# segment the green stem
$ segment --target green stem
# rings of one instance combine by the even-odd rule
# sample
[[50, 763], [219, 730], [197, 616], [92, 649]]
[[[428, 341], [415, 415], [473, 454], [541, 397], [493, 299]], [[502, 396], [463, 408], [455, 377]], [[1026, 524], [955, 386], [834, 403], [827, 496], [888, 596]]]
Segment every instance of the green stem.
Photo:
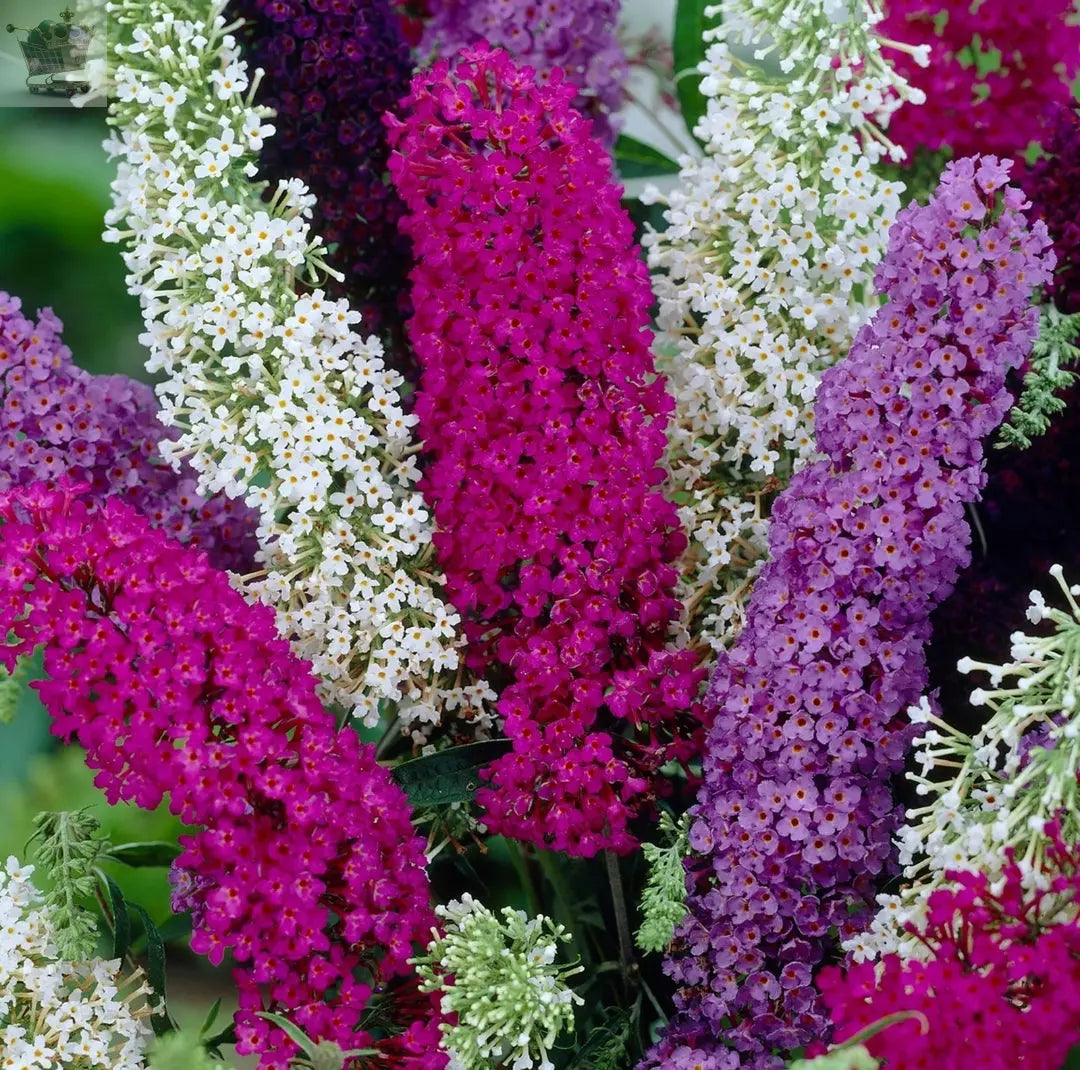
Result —
[[522, 847], [517, 841], [507, 839], [508, 852], [513, 866], [526, 896], [530, 916], [535, 917], [543, 912], [538, 894], [530, 873], [528, 863]]
[[624, 984], [628, 992], [635, 986], [635, 972], [633, 958], [633, 947], [625, 896], [618, 858], [613, 851], [607, 850], [605, 854], [605, 863], [612, 896], [618, 938], [620, 963], [622, 968]]

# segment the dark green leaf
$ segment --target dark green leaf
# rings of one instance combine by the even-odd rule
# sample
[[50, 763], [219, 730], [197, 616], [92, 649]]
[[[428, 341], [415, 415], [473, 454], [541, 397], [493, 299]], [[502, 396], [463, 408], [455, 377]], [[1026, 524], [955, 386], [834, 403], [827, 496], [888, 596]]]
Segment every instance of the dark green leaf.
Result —
[[637, 199], [624, 198], [621, 202], [622, 207], [626, 210], [634, 225], [636, 241], [640, 244], [643, 235], [650, 230], [661, 232], [666, 229], [667, 223], [664, 217], [665, 208], [664, 204], [657, 202], [648, 205]]
[[1080, 1046], [1074, 1046], [1069, 1052], [1063, 1065], [1062, 1070], [1080, 1070]]
[[160, 925], [158, 930], [162, 940], [167, 944], [184, 941], [191, 935], [192, 929], [191, 914], [172, 915]]
[[695, 69], [705, 57], [706, 43], [703, 36], [706, 26], [704, 11], [708, 0], [678, 0], [677, 4], [673, 45], [674, 66], [676, 77], [676, 90], [685, 124], [691, 135], [699, 119], [706, 113], [706, 102], [699, 88], [702, 75]]
[[176, 844], [163, 841], [147, 841], [145, 842], [134, 842], [110, 847], [105, 857], [135, 868], [150, 867], [169, 867], [181, 853], [181, 848]]
[[413, 808], [440, 806], [471, 801], [480, 785], [479, 771], [509, 750], [511, 746], [510, 740], [500, 739], [468, 744], [410, 760], [395, 767], [391, 772], [408, 797]]
[[125, 958], [131, 942], [131, 927], [128, 906], [118, 885], [107, 875], [98, 870], [99, 876], [103, 879], [108, 898], [108, 905], [112, 916], [110, 924], [113, 938], [112, 958]]
[[206, 1039], [203, 1043], [209, 1054], [221, 1058], [220, 1046], [225, 1045], [236, 1044], [237, 1038], [234, 1025], [230, 1024], [227, 1028], [223, 1030], [211, 1038]]
[[151, 1023], [155, 1032], [159, 1036], [174, 1030], [176, 1027], [169, 1016], [166, 1001], [166, 983], [165, 976], [166, 960], [164, 943], [157, 927], [143, 907], [132, 902], [131, 908], [139, 918], [146, 935], [147, 979], [162, 1007], [162, 1012], [154, 1016]]
[[617, 170], [622, 179], [640, 178], [671, 174], [678, 174], [679, 164], [651, 146], [627, 135], [621, 135], [615, 144], [614, 153]]

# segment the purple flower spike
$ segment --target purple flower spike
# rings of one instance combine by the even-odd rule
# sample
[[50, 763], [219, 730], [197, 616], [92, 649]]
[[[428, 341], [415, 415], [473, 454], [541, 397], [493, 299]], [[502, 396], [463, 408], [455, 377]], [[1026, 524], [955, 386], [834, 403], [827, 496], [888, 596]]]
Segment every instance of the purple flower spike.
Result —
[[758, 581], [741, 641], [717, 666], [706, 701], [715, 708], [690, 843], [703, 857], [692, 871], [691, 913], [678, 931], [667, 966], [678, 985], [677, 1016], [643, 1067], [683, 1068], [687, 1048], [709, 1066], [782, 1067], [781, 1054], [828, 1035], [828, 1020], [808, 976], [837, 940], [857, 931], [878, 877], [890, 865], [890, 840], [901, 816], [886, 785], [901, 768], [908, 739], [904, 713], [923, 691], [930, 612], [945, 598], [969, 556], [965, 504], [976, 498], [984, 482], [982, 442], [1002, 421], [1011, 401], [1004, 378], [1029, 352], [1039, 322], [1030, 293], [1049, 279], [1054, 262], [1044, 224], [1026, 225], [1023, 193], [1005, 185], [1009, 164], [977, 156], [951, 163], [930, 205], [905, 209], [891, 231], [889, 251], [875, 278], [888, 302], [856, 337], [850, 356], [824, 375], [816, 404], [817, 442], [826, 458], [798, 474], [773, 507], [769, 562]]
[[408, 92], [411, 69], [409, 50], [389, 0], [231, 0], [230, 14], [248, 20], [239, 37], [250, 65], [264, 69], [257, 100], [274, 109], [276, 133], [263, 144], [260, 174], [272, 181], [300, 177], [318, 199], [312, 227], [334, 251], [327, 259], [330, 266], [346, 275], [342, 284], [329, 279], [325, 287], [333, 297], [347, 297], [361, 312], [369, 329], [394, 325], [408, 310], [405, 279], [410, 263], [408, 242], [396, 229], [402, 206], [385, 178], [389, 151], [383, 117]]

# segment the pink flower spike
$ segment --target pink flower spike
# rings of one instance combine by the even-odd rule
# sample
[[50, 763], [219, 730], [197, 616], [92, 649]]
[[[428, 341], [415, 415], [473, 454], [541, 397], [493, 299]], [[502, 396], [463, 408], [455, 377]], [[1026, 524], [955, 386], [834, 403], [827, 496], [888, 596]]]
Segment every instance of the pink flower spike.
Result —
[[[17, 656], [43, 646], [47, 679], [35, 684], [58, 737], [78, 739], [109, 802], [130, 801], [149, 809], [168, 795], [170, 811], [199, 830], [181, 839], [185, 851], [174, 867], [174, 908], [193, 913], [192, 948], [217, 963], [233, 950], [241, 1000], [237, 1020], [240, 1053], [263, 1053], [263, 1070], [278, 1066], [293, 1047], [283, 1033], [257, 1014], [264, 1009], [286, 1013], [311, 1036], [350, 1047], [376, 1047], [389, 1066], [418, 1070], [443, 1070], [447, 1057], [438, 1049], [439, 1015], [431, 997], [420, 994], [408, 958], [432, 929], [423, 842], [412, 829], [407, 799], [351, 728], [340, 731], [315, 697], [316, 679], [278, 634], [271, 608], [249, 604], [200, 553], [172, 541], [115, 497], [96, 507], [85, 488], [64, 483], [58, 489], [35, 483], [0, 495], [0, 633], [14, 636], [0, 658], [9, 668]], [[387, 995], [391, 1029], [382, 1040], [358, 1028], [372, 989], [353, 980], [361, 967]]]

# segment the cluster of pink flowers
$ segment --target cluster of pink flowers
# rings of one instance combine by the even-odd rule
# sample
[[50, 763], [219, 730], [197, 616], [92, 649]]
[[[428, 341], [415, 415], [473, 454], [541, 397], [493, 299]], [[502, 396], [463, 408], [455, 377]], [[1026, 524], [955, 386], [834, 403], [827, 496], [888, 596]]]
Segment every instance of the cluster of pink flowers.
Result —
[[74, 364], [70, 349], [61, 342], [62, 323], [50, 309], [39, 310], [37, 322], [22, 313], [20, 300], [0, 290], [0, 492], [22, 482], [54, 482], [66, 476], [88, 483], [96, 498], [117, 495], [148, 517], [164, 533], [209, 553], [216, 567], [242, 570], [249, 566], [255, 554], [254, 515], [248, 508], [221, 495], [208, 499], [197, 493], [196, 477], [190, 470], [178, 475], [160, 456], [157, 444], [169, 434], [156, 418], [157, 404], [151, 387], [121, 375], [94, 376]]
[[711, 679], [707, 702], [717, 708], [706, 746], [705, 777], [688, 840], [703, 860], [694, 873], [690, 915], [677, 932], [668, 970], [680, 985], [679, 1015], [647, 1064], [670, 1066], [670, 1053], [680, 1046], [710, 1055], [721, 1068], [747, 1065], [763, 1070], [783, 1065], [776, 1052], [799, 1048], [829, 1029], [809, 974], [837, 937], [854, 933], [874, 894], [873, 880], [888, 866], [891, 838], [901, 816], [890, 797], [888, 778], [901, 770], [908, 737], [904, 712], [923, 692], [930, 612], [944, 599], [969, 556], [965, 504], [975, 499], [984, 482], [982, 441], [1000, 424], [1011, 402], [1004, 378], [1026, 358], [1038, 327], [1030, 293], [1049, 279], [1054, 262], [1044, 224], [1026, 225], [1023, 194], [1006, 183], [1009, 164], [987, 156], [951, 163], [931, 204], [901, 212], [874, 281], [889, 301], [859, 333], [848, 358], [825, 373], [816, 400], [817, 443], [825, 459], [799, 473], [773, 506], [769, 560], [754, 589], [745, 631]]
[[886, 1016], [908, 1011], [912, 1017], [875, 1035], [865, 1044], [873, 1056], [886, 1059], [891, 1070], [962, 1070], [971, 1064], [973, 1051], [989, 1070], [1060, 1070], [1070, 1049], [1080, 1043], [1080, 919], [1074, 910], [1080, 889], [1080, 849], [1064, 844], [1055, 825], [1046, 827], [1052, 843], [1044, 870], [1045, 887], [1031, 891], [1013, 858], [1005, 869], [1003, 887], [995, 891], [984, 873], [952, 872], [953, 886], [936, 891], [929, 897], [927, 922], [917, 932], [928, 957], [906, 960], [895, 954], [856, 965], [846, 971], [831, 966], [816, 977], [835, 1026], [834, 1041], [840, 1042]]
[[[0, 632], [11, 636], [0, 660], [10, 671], [17, 657], [44, 645], [47, 680], [35, 685], [60, 737], [78, 739], [109, 801], [156, 807], [168, 793], [172, 813], [201, 830], [182, 838], [180, 899], [193, 910], [192, 948], [218, 964], [231, 951], [240, 992], [239, 1052], [262, 1053], [262, 1070], [287, 1070], [292, 1044], [256, 1012], [283, 1010], [312, 1037], [378, 1050], [382, 1065], [420, 1070], [442, 1069], [436, 1006], [418, 991], [407, 960], [432, 927], [423, 842], [411, 827], [408, 800], [350, 727], [340, 731], [315, 697], [316, 679], [277, 634], [271, 609], [246, 602], [200, 552], [180, 546], [115, 497], [96, 507], [76, 487], [35, 484], [7, 492], [0, 501]], [[373, 1023], [363, 1017], [375, 992], [382, 1008]]]
[[579, 90], [572, 101], [575, 108], [594, 122], [593, 133], [610, 148], [619, 127], [615, 117], [624, 100], [623, 86], [630, 67], [617, 35], [620, 0], [432, 0], [420, 47], [421, 54], [431, 53], [449, 60], [467, 48], [483, 43], [506, 49], [519, 65], [532, 67], [543, 82], [556, 70]]
[[[934, 150], [949, 146], [956, 157], [986, 151], [1006, 156], [1023, 153], [1030, 143], [1044, 137], [1050, 104], [1071, 102], [1071, 81], [1080, 69], [1080, 27], [1072, 17], [1074, 0], [1037, 0], [1021, 5], [1005, 0], [889, 0], [885, 5], [887, 16], [878, 28], [885, 37], [912, 45], [931, 45], [930, 65], [921, 68], [910, 55], [896, 51], [890, 55], [899, 74], [927, 95], [923, 106], [902, 109], [892, 118], [888, 136], [912, 154], [921, 147]], [[985, 57], [996, 50], [1001, 54], [999, 67], [988, 71]]]
[[423, 372], [415, 409], [430, 461], [422, 485], [439, 527], [434, 539], [450, 596], [466, 622], [473, 666], [488, 672], [504, 666], [510, 678], [498, 705], [515, 750], [488, 770], [490, 784], [478, 796], [491, 830], [580, 855], [634, 846], [627, 822], [661, 788], [660, 765], [693, 753], [700, 675], [693, 652], [669, 647], [666, 634], [681, 610], [673, 594], [675, 561], [685, 545], [674, 506], [659, 493], [666, 418], [673, 406], [653, 368], [647, 324], [650, 286], [604, 152], [571, 104], [576, 91], [556, 73], [545, 84], [500, 51], [467, 50], [452, 71], [444, 60], [416, 77], [403, 124], [393, 124], [391, 173], [409, 212], [402, 222], [416, 247], [410, 336]]

